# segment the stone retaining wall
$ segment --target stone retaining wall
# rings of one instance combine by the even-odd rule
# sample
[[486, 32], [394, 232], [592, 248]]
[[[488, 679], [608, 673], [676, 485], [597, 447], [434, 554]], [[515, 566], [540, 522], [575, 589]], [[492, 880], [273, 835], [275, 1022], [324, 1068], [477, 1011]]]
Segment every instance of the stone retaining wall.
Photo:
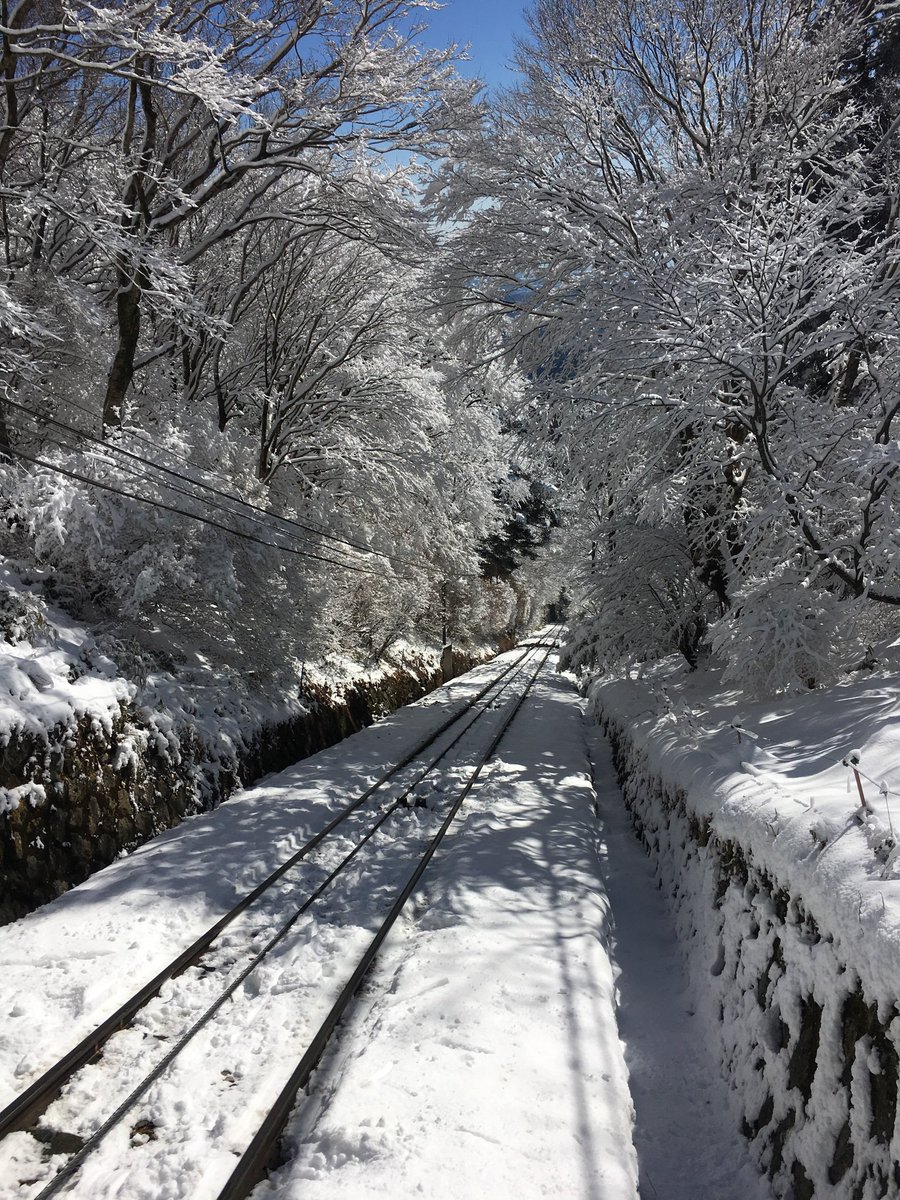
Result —
[[[162, 753], [134, 713], [123, 711], [108, 730], [89, 717], [70, 728], [51, 731], [47, 744], [30, 736], [14, 737], [0, 755], [0, 787], [17, 807], [0, 814], [0, 925], [17, 918], [59, 895], [156, 834], [179, 824], [187, 815], [208, 809], [225, 800], [238, 783], [246, 784], [331, 745], [382, 716], [427, 694], [443, 681], [440, 673], [421, 660], [376, 680], [361, 680], [337, 696], [322, 686], [307, 689], [308, 713], [260, 730], [231, 762], [212, 761], [193, 731], [182, 731], [177, 754]], [[454, 664], [459, 671], [467, 670], [476, 660], [457, 653]]]
[[786, 1200], [879, 1200], [900, 1197], [900, 1133], [897, 1120], [900, 1061], [900, 1000], [874, 994], [855, 968], [847, 946], [840, 947], [803, 900], [762, 868], [744, 846], [716, 837], [709, 819], [692, 811], [690, 796], [650, 771], [646, 754], [608, 713], [603, 718], [626, 803], [636, 830], [656, 865], [658, 879], [671, 904], [697, 989], [720, 1044], [724, 1071], [736, 1093], [743, 1132], [773, 1185], [773, 1195]]

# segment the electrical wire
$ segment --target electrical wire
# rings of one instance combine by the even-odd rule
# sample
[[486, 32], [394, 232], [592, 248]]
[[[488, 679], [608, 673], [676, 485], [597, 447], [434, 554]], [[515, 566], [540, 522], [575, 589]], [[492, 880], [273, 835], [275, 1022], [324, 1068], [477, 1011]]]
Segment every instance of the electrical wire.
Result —
[[[268, 523], [253, 515], [246, 514], [215, 501], [210, 501], [192, 491], [165, 480], [159, 480], [152, 475], [120, 463], [109, 457], [102, 457], [100, 461], [129, 473], [136, 478], [160, 486], [194, 501], [209, 504], [229, 515], [253, 524], [277, 535], [284, 531], [272, 530]], [[355, 568], [356, 564], [309, 550], [304, 552], [306, 556], [316, 560], [343, 568]], [[44, 434], [47, 441], [65, 451], [79, 453], [81, 448], [61, 438], [48, 434]], [[193, 481], [182, 480], [188, 484]]]
[[[169, 447], [161, 447], [149, 436], [142, 434], [132, 427], [122, 426], [116, 431], [166, 454], [173, 459], [225, 483], [232, 482], [226, 474], [211, 467], [204, 467], [194, 462], [185, 455]], [[61, 397], [46, 387], [45, 394], [51, 399], [83, 413], [96, 422], [98, 418], [97, 412], [68, 397]], [[79, 430], [80, 435], [96, 441], [103, 441], [95, 435], [85, 433]]]
[[[423, 569], [421, 562], [416, 562], [390, 552], [378, 550], [366, 544], [331, 533], [322, 527], [274, 513], [240, 497], [221, 490], [199, 480], [190, 480], [193, 485], [265, 516], [327, 540], [419, 570]], [[93, 443], [180, 479], [184, 478], [181, 473], [87, 432], [46, 414], [36, 414], [30, 409], [7, 397], [3, 403], [33, 419], [37, 418]], [[194, 470], [224, 480], [226, 476], [193, 462], [185, 456], [168, 448], [162, 448], [164, 452]], [[159, 449], [151, 440], [130, 429], [124, 429], [124, 434]], [[87, 408], [72, 401], [63, 401], [90, 416], [95, 416]]]
[[[151, 507], [183, 516], [218, 529], [224, 532], [269, 548], [279, 550], [306, 558], [320, 557], [300, 549], [265, 540], [212, 519], [169, 504], [117, 488], [112, 485], [89, 477], [38, 457], [28, 455], [16, 448], [15, 455], [24, 461], [127, 499], [143, 503]], [[353, 572], [376, 576], [380, 578], [389, 578], [381, 573], [362, 567], [349, 564], [337, 564], [343, 569]]]
[[[267, 526], [274, 520], [284, 525], [358, 551], [386, 559], [392, 564], [397, 563], [417, 571], [428, 570], [428, 565], [391, 552], [378, 550], [366, 544], [333, 534], [317, 526], [274, 513], [240, 497], [195, 479], [186, 479], [182, 473], [136, 454], [113, 442], [107, 442], [68, 423], [43, 413], [38, 414], [8, 397], [3, 402], [36, 422], [40, 420], [99, 446], [108, 453], [116, 453], [217, 497], [224, 499], [263, 517]], [[210, 469], [201, 467], [174, 451], [166, 449], [164, 452], [183, 462], [192, 469], [222, 478]], [[481, 573], [458, 571], [457, 575], [464, 578], [482, 578]], [[176, 486], [162, 484], [193, 499], [202, 499]], [[215, 504], [231, 515], [251, 519], [232, 509]], [[153, 445], [149, 440], [128, 429], [128, 435]], [[83, 406], [71, 401], [72, 406], [89, 415], [93, 415]], [[320, 556], [322, 561], [335, 563], [335, 560]], [[70, 444], [69, 449], [78, 450]], [[310, 557], [317, 556], [310, 551]]]
[[[340, 544], [350, 546], [361, 551], [384, 557], [393, 557], [384, 552], [378, 551], [366, 545], [330, 533], [326, 530], [272, 512], [231, 493], [220, 490], [199, 480], [189, 480], [193, 485], [261, 514], [270, 520], [275, 520]], [[6, 404], [30, 417], [35, 418], [39, 415], [41, 420], [100, 446], [108, 452], [115, 452], [179, 479], [185, 480], [183, 473], [134, 453], [123, 447], [86, 432], [47, 414], [36, 414], [24, 406], [7, 398]], [[163, 448], [164, 452], [178, 459], [194, 470], [221, 478], [226, 478], [207, 468], [203, 468], [176, 452]], [[123, 430], [126, 434], [153, 445], [151, 441], [130, 430]], [[73, 406], [88, 414], [87, 409], [77, 404]]]

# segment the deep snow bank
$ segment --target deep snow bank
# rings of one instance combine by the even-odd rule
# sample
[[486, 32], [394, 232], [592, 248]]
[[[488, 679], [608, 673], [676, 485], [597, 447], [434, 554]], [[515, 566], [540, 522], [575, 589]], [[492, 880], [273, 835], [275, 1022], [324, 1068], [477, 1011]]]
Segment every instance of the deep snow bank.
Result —
[[[863, 1199], [900, 1196], [900, 1135], [896, 1124], [900, 1063], [900, 895], [888, 814], [900, 771], [900, 705], [896, 680], [867, 681], [774, 704], [736, 707], [735, 697], [716, 690], [716, 677], [675, 673], [648, 682], [599, 680], [588, 688], [592, 709], [610, 735], [615, 762], [635, 827], [654, 859], [660, 883], [669, 900], [743, 1117], [742, 1127], [779, 1196]], [[864, 789], [876, 812], [861, 813], [856, 784], [840, 761], [852, 749], [861, 751]]]

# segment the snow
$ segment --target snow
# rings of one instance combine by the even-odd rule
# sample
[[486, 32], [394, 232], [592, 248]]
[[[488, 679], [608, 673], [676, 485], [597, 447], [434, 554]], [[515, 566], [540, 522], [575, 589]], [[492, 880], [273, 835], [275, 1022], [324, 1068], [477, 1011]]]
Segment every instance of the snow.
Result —
[[[435, 701], [414, 705], [337, 745], [239, 794], [213, 812], [194, 816], [107, 867], [51, 904], [0, 930], [0, 953], [5, 968], [0, 979], [0, 1011], [37, 1001], [47, 1008], [42, 1017], [40, 1046], [29, 1023], [8, 1022], [0, 1052], [0, 1105], [5, 1103], [134, 991], [137, 983], [151, 977], [321, 827], [366, 782], [370, 782], [446, 716], [448, 704]], [[489, 672], [477, 670], [452, 687], [449, 704], [455, 706], [489, 678]]]
[[767, 1200], [771, 1193], [751, 1160], [745, 1143], [737, 1134], [738, 1118], [732, 1103], [722, 1103], [719, 1062], [706, 1023], [696, 1001], [673, 917], [657, 884], [652, 862], [636, 838], [620, 796], [606, 740], [597, 728], [590, 737], [604, 846], [603, 875], [614, 914], [612, 953], [620, 972], [618, 1019], [636, 1112], [634, 1138], [641, 1165], [641, 1194], [644, 1200]]
[[601, 885], [591, 782], [578, 700], [571, 686], [557, 677], [544, 682], [501, 744], [489, 784], [474, 796], [403, 928], [386, 955], [379, 975], [391, 979], [386, 1000], [383, 987], [371, 988], [357, 1006], [349, 1037], [343, 1037], [315, 1076], [312, 1101], [290, 1131], [296, 1157], [282, 1173], [274, 1193], [278, 1200], [430, 1195], [451, 1198], [519, 1195], [618, 1200], [638, 1195], [627, 1078], [614, 1017], [615, 979], [605, 942], [609, 906]]
[[[602, 749], [596, 753], [604, 824], [598, 823], [583, 709], [571, 680], [547, 670], [501, 743], [494, 765], [470, 796], [321, 1063], [287, 1133], [292, 1156], [261, 1193], [281, 1200], [432, 1196], [437, 1200], [549, 1196], [567, 1200], [637, 1200], [639, 1169], [632, 1132], [635, 1096], [643, 1175], [666, 1200], [688, 1200], [690, 1180], [709, 1181], [717, 1200], [756, 1200], [758, 1194], [707, 1049], [664, 931], [648, 950], [640, 946], [659, 898], [648, 874], [637, 872]], [[164, 834], [32, 915], [0, 931], [1, 1105], [18, 1093], [342, 807], [493, 674], [493, 665], [470, 672], [427, 698]], [[372, 840], [369, 860], [355, 860], [341, 884], [306, 913], [167, 1071], [141, 1095], [68, 1186], [72, 1198], [126, 1195], [132, 1200], [204, 1200], [215, 1197], [271, 1102], [409, 870], [395, 849], [421, 844], [441, 820], [441, 805], [491, 734], [483, 730], [464, 741], [436, 788], [418, 787], [424, 807], [399, 810]], [[222, 983], [200, 966], [173, 980], [67, 1089], [42, 1120], [45, 1128], [83, 1138], [98, 1126], [209, 1004]], [[323, 845], [262, 904], [237, 918], [203, 962], [233, 980], [310, 885], [319, 882], [349, 846], [363, 815], [330, 850]], [[20, 1132], [0, 1145], [0, 1199], [32, 1200], [63, 1159]]]
[[30, 590], [7, 566], [0, 566], [0, 593], [34, 608], [25, 618], [13, 618], [16, 641], [10, 642], [0, 637], [0, 745], [7, 745], [14, 734], [25, 733], [45, 742], [51, 730], [71, 725], [80, 717], [89, 715], [109, 731], [113, 719], [134, 696], [135, 686], [115, 674], [108, 660], [89, 665], [86, 656], [91, 640], [86, 630], [55, 608], [30, 597]]
[[29, 782], [12, 788], [0, 788], [0, 813], [15, 811], [23, 802], [27, 802], [34, 808], [46, 802], [46, 790], [43, 785]]
[[[198, 808], [217, 772], [234, 776], [238, 758], [259, 732], [309, 712], [309, 701], [296, 685], [273, 690], [206, 655], [199, 646], [183, 639], [176, 643], [167, 627], [131, 630], [137, 640], [130, 646], [113, 638], [114, 647], [43, 597], [41, 571], [17, 571], [0, 564], [0, 747], [25, 734], [44, 746], [63, 743], [79, 721], [86, 720], [101, 743], [116, 737], [111, 762], [117, 771], [137, 770], [147, 749], [169, 762], [181, 763], [184, 747], [201, 763], [191, 766]], [[354, 686], [377, 682], [402, 669], [424, 674], [438, 670], [439, 654], [433, 649], [399, 638], [388, 657], [369, 667], [337, 654], [304, 665], [303, 683], [326, 690], [337, 699]], [[162, 645], [177, 646], [179, 662], [170, 670], [149, 670]], [[0, 817], [17, 808], [22, 797], [15, 788], [0, 794]], [[488, 657], [488, 645], [472, 647], [472, 653]], [[34, 803], [40, 796], [37, 784], [26, 795]], [[119, 666], [104, 650], [123, 656]]]
[[[894, 1194], [900, 1143], [894, 1100], [900, 1028], [896, 1007], [900, 969], [900, 881], [887, 806], [897, 784], [898, 687], [895, 674], [858, 679], [830, 689], [748, 705], [723, 685], [717, 670], [689, 674], [671, 663], [649, 671], [643, 680], [596, 680], [590, 688], [592, 706], [617, 728], [632, 812], [653, 854], [655, 872], [687, 956], [701, 1019], [711, 1034], [754, 1147], [780, 1195], [798, 1178], [817, 1195], [857, 1195], [863, 1200]], [[867, 805], [862, 805], [852, 766], [857, 755]]]
[[[900, 745], [896, 734], [900, 703], [896, 677], [866, 678], [828, 689], [749, 704], [722, 683], [718, 671], [689, 673], [670, 662], [642, 680], [598, 680], [590, 689], [593, 706], [628, 724], [629, 733], [647, 753], [649, 769], [688, 793], [693, 811], [712, 820], [713, 831], [722, 839], [735, 839], [792, 894], [799, 895], [839, 946], [853, 947], [853, 958], [872, 997], [892, 1004], [900, 977], [900, 875], [886, 859], [892, 811], [900, 812]], [[842, 760], [855, 751], [860, 755], [864, 792], [875, 813], [863, 815], [855, 779]], [[889, 786], [888, 798], [878, 793], [882, 780]], [[732, 728], [736, 716], [744, 728]]]

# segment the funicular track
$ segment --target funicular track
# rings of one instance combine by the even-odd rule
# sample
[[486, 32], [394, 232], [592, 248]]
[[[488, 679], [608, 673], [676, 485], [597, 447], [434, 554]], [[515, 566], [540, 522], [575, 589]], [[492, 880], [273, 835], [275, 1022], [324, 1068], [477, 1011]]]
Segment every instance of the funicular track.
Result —
[[[465, 781], [452, 800], [437, 832], [415, 851], [412, 870], [334, 1002], [220, 1194], [218, 1200], [235, 1200], [248, 1194], [279, 1159], [279, 1136], [302, 1088], [306, 1086], [330, 1038], [375, 959], [377, 952], [416, 886], [465, 799], [478, 780], [555, 646], [560, 627], [554, 627], [544, 639], [524, 644], [519, 655], [360, 794], [351, 800], [318, 832], [48, 1070], [0, 1113], [0, 1140], [13, 1131], [34, 1130], [44, 1113], [83, 1067], [103, 1057], [103, 1047], [118, 1030], [125, 1029], [167, 982], [200, 963], [225, 930], [373, 798], [383, 803], [349, 850], [299, 904], [292, 900], [290, 914], [235, 977], [231, 979], [111, 1113], [77, 1148], [40, 1191], [31, 1194], [34, 1200], [43, 1200], [65, 1191], [83, 1163], [226, 1002], [237, 994], [242, 984], [367, 845], [467, 735], [524, 676], [525, 681], [504, 708], [486, 749], [480, 749]], [[412, 780], [403, 779], [401, 792], [396, 793], [397, 782], [404, 771], [418, 762]], [[453, 736], [429, 759], [426, 752], [446, 734]]]

